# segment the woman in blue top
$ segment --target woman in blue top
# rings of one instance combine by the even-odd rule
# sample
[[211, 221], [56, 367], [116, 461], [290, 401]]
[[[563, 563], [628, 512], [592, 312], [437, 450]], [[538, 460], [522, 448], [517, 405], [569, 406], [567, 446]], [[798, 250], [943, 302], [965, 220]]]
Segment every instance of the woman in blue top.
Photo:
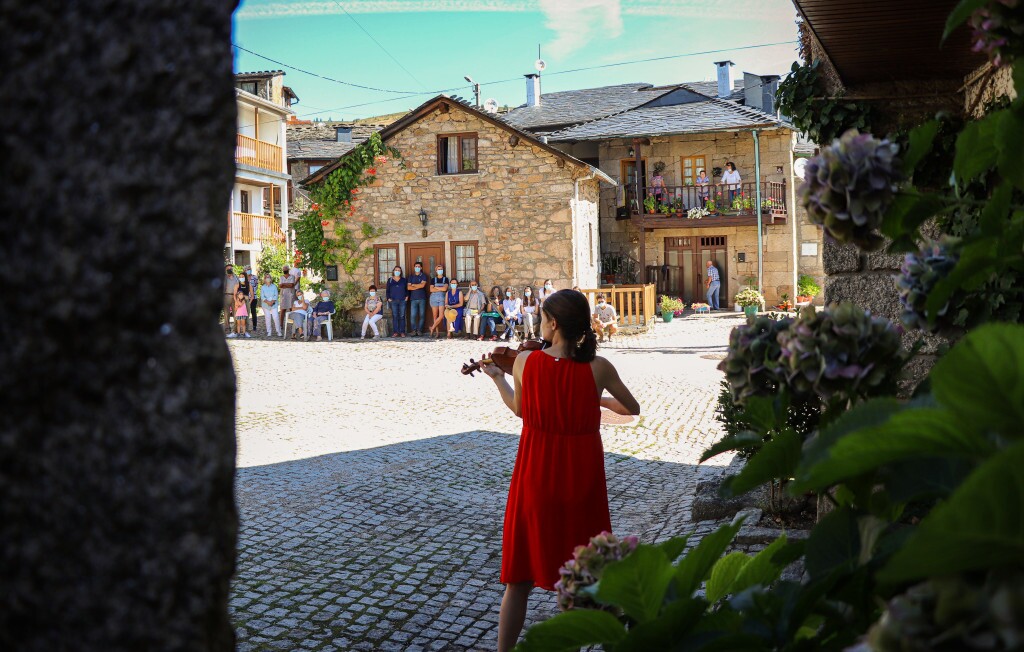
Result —
[[448, 277], [444, 276], [444, 268], [439, 265], [435, 268], [435, 277], [431, 278], [431, 283], [429, 287], [429, 305], [431, 306], [433, 321], [431, 322], [430, 331], [431, 338], [440, 337], [440, 326], [444, 318], [445, 293], [447, 292], [449, 283]]
[[464, 299], [462, 293], [458, 288], [458, 280], [453, 278], [450, 282], [450, 289], [446, 292], [445, 302], [446, 306], [445, 317], [448, 324], [448, 331], [447, 338], [451, 339], [454, 332], [459, 332], [462, 328]]

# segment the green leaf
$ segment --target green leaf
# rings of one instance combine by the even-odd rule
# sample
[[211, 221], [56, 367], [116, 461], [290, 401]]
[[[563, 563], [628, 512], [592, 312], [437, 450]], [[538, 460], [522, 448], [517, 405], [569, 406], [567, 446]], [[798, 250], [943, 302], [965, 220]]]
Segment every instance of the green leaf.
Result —
[[625, 627], [617, 618], [608, 612], [588, 609], [581, 609], [564, 612], [530, 627], [526, 634], [522, 643], [514, 649], [520, 652], [574, 652], [583, 646], [599, 644], [614, 644], [624, 639], [626, 635]]
[[807, 542], [805, 558], [806, 568], [812, 579], [820, 578], [840, 569], [849, 571], [855, 568], [860, 555], [860, 535], [856, 519], [848, 509], [836, 509], [825, 516], [812, 530]]
[[942, 37], [943, 41], [959, 26], [967, 20], [973, 12], [982, 7], [986, 4], [988, 0], [961, 0], [948, 17]]
[[886, 582], [901, 582], [971, 570], [993, 568], [1003, 565], [1018, 565], [1024, 557], [1024, 473], [1024, 440], [1003, 451], [975, 470], [946, 502], [939, 504], [922, 520], [916, 531], [879, 574], [879, 579]]
[[[982, 459], [993, 452], [992, 445], [973, 431], [966, 428], [945, 409], [919, 408], [896, 413], [881, 424], [847, 433], [833, 441], [826, 458], [802, 469], [791, 490], [797, 492], [820, 490], [895, 462], [924, 456], [969, 459]], [[832, 439], [826, 430], [826, 438]]]
[[676, 568], [675, 577], [675, 584], [679, 595], [689, 597], [708, 576], [713, 566], [722, 555], [738, 531], [741, 525], [740, 521], [734, 524], [724, 526], [705, 536], [695, 548], [682, 559]]
[[992, 194], [981, 213], [980, 225], [983, 234], [990, 236], [997, 236], [1005, 226], [1008, 220], [1011, 199], [1014, 187], [1007, 183], [1001, 183]]
[[1018, 108], [1024, 105], [1024, 66], [1014, 65], [1012, 71], [1012, 77], [1016, 93], [1016, 97], [1013, 102], [1013, 106]]
[[980, 120], [968, 123], [963, 129], [957, 138], [954, 162], [954, 171], [956, 175], [958, 185], [962, 186], [974, 179], [983, 172], [991, 168], [997, 157], [997, 151], [994, 139], [1000, 111]]
[[671, 538], [656, 545], [665, 555], [669, 562], [674, 562], [684, 550], [689, 536], [680, 536]]
[[895, 240], [907, 235], [913, 236], [919, 226], [942, 211], [945, 207], [944, 202], [937, 195], [918, 195], [912, 187], [897, 195], [894, 201], [884, 216], [880, 229], [883, 234]]
[[1014, 111], [1004, 111], [1002, 119], [998, 122], [997, 136], [995, 140], [998, 151], [998, 165], [1000, 175], [1011, 182], [1019, 189], [1024, 189], [1024, 146], [1024, 116]]
[[885, 422], [894, 414], [906, 409], [906, 404], [893, 398], [874, 398], [841, 414], [828, 428], [809, 439], [804, 446], [798, 470], [798, 479], [804, 475], [811, 466], [828, 458], [831, 446], [842, 437], [851, 432], [879, 425]]
[[933, 143], [939, 129], [939, 121], [931, 120], [912, 129], [908, 136], [909, 146], [903, 161], [905, 176], [910, 177], [918, 164], [932, 149]]
[[598, 587], [597, 598], [600, 602], [619, 606], [634, 620], [641, 623], [651, 620], [657, 616], [662, 605], [666, 589], [672, 580], [675, 570], [660, 548], [650, 545], [640, 544], [633, 552], [621, 560], [610, 564], [604, 570]]
[[707, 603], [699, 599], [685, 599], [668, 604], [657, 619], [631, 627], [625, 639], [615, 647], [615, 652], [649, 652], [653, 650], [669, 650], [674, 648], [677, 644], [701, 618], [707, 607]]
[[788, 428], [779, 432], [753, 456], [747, 462], [739, 473], [726, 479], [722, 484], [721, 489], [722, 494], [728, 496], [736, 496], [776, 479], [788, 479], [792, 477], [800, 458], [802, 439], [793, 429]]
[[756, 585], [768, 586], [778, 578], [784, 568], [789, 562], [787, 556], [778, 554], [787, 546], [787, 538], [783, 535], [776, 539], [758, 553], [741, 569], [729, 591], [731, 593], [735, 593]]
[[993, 429], [1007, 436], [1021, 437], [1024, 416], [1024, 326], [992, 323], [982, 326], [970, 333], [947, 353], [935, 366], [931, 375], [932, 388], [937, 400], [980, 429]]
[[993, 273], [998, 262], [996, 251], [999, 243], [997, 238], [989, 236], [972, 242], [963, 247], [956, 267], [933, 287], [927, 298], [926, 309], [930, 321], [934, 321], [937, 314], [957, 291], [975, 289]]
[[722, 453], [751, 447], [764, 444], [764, 439], [762, 435], [751, 431], [744, 431], [732, 436], [727, 436], [706, 450], [705, 450], [700, 459], [700, 464]]
[[706, 585], [706, 600], [713, 605], [730, 592], [731, 587], [742, 569], [753, 559], [743, 552], [733, 552], [719, 559], [713, 567]]
[[762, 432], [766, 432], [776, 427], [778, 421], [773, 398], [758, 396], [752, 396], [747, 399], [741, 416], [742, 420], [750, 424]]

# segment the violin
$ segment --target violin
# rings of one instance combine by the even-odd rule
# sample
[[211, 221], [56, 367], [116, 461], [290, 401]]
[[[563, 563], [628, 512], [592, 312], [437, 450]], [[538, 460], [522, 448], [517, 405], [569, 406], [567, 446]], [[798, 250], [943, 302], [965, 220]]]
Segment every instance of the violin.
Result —
[[512, 374], [516, 357], [523, 351], [535, 351], [544, 349], [546, 344], [533, 340], [529, 340], [522, 343], [516, 349], [506, 346], [498, 346], [489, 354], [485, 354], [480, 361], [474, 361], [471, 357], [468, 363], [463, 364], [461, 371], [463, 375], [473, 376], [474, 372], [480, 371], [482, 363], [493, 363], [507, 374]]

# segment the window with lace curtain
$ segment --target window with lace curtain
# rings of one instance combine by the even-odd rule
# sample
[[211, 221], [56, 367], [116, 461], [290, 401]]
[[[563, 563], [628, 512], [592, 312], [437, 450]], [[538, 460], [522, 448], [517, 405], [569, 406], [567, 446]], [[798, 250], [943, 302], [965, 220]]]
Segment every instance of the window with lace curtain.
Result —
[[440, 175], [474, 173], [478, 172], [477, 155], [477, 133], [472, 133], [438, 135], [437, 144], [437, 170]]
[[477, 241], [452, 242], [452, 259], [454, 262], [454, 275], [452, 278], [458, 279], [461, 285], [467, 285], [469, 280], [477, 279], [478, 262], [477, 259]]

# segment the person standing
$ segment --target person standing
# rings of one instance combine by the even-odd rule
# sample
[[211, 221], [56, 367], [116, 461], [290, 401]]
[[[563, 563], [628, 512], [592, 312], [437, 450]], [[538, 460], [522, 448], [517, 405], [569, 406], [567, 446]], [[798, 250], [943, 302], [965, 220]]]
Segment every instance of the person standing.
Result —
[[[529, 595], [534, 586], [553, 592], [560, 568], [576, 549], [603, 531], [611, 531], [600, 426], [602, 407], [624, 415], [639, 415], [640, 407], [610, 362], [596, 355], [596, 335], [591, 327], [590, 305], [583, 294], [562, 290], [547, 297], [541, 309], [541, 336], [552, 345], [542, 350], [521, 352], [515, 359], [511, 386], [504, 371], [484, 359], [482, 369], [493, 381], [506, 407], [524, 420], [508, 496], [502, 539], [500, 580], [506, 587], [499, 614], [498, 652], [509, 652], [515, 645], [523, 627]], [[603, 396], [606, 389], [612, 396]]]
[[282, 336], [279, 303], [279, 290], [277, 285], [273, 284], [271, 275], [268, 273], [264, 275], [264, 281], [260, 288], [260, 298], [263, 308], [267, 337], [271, 336], [272, 332], [272, 325], [276, 327], [277, 334]]
[[480, 330], [482, 317], [487, 305], [487, 297], [479, 288], [476, 281], [471, 279], [469, 283], [470, 289], [466, 295], [465, 304], [464, 321], [466, 334], [470, 336], [476, 336], [481, 334]]
[[653, 175], [651, 181], [651, 193], [659, 204], [667, 201], [666, 188], [663, 173], [667, 165], [662, 161], [657, 161], [653, 167]]
[[228, 334], [229, 338], [243, 335], [248, 338], [252, 338], [247, 330], [246, 325], [248, 314], [248, 295], [244, 293], [240, 286], [235, 295], [233, 305], [233, 311], [235, 322], [235, 332]]
[[598, 335], [598, 341], [603, 342], [606, 335], [609, 341], [618, 330], [617, 322], [618, 318], [615, 308], [611, 304], [607, 303], [606, 296], [603, 292], [597, 295], [597, 304], [594, 309], [593, 318], [593, 326]]
[[388, 279], [386, 286], [386, 297], [392, 311], [392, 337], [406, 337], [406, 307], [409, 294], [408, 281], [404, 276], [401, 266], [396, 265], [393, 271], [392, 278]]
[[444, 275], [444, 267], [439, 265], [435, 269], [435, 275], [431, 280], [431, 284], [429, 288], [429, 303], [432, 310], [430, 332], [431, 338], [440, 337], [440, 326], [444, 319], [444, 315], [445, 295], [448, 290], [449, 278]]
[[502, 310], [506, 326], [505, 337], [505, 342], [510, 341], [515, 332], [515, 326], [522, 323], [522, 301], [518, 296], [517, 290], [511, 286], [505, 288], [505, 298], [502, 303]]
[[526, 286], [523, 291], [522, 308], [522, 314], [525, 338], [533, 340], [536, 336], [536, 332], [539, 328], [539, 316], [538, 311], [539, 303], [536, 297], [533, 296], [533, 288], [530, 286]]
[[721, 182], [726, 185], [729, 198], [730, 206], [740, 191], [740, 186], [742, 179], [733, 162], [730, 161], [726, 163], [726, 170], [723, 174]]
[[462, 292], [458, 288], [458, 283], [457, 279], [452, 279], [449, 284], [449, 289], [445, 296], [445, 319], [447, 322], [447, 339], [451, 339], [455, 333], [459, 332], [462, 328], [464, 299]]
[[364, 303], [364, 308], [365, 316], [363, 321], [361, 339], [365, 339], [367, 328], [371, 328], [373, 332], [373, 339], [380, 339], [379, 331], [376, 325], [379, 320], [384, 316], [381, 313], [383, 302], [377, 295], [377, 289], [375, 285], [370, 285], [368, 289], [368, 296]]
[[701, 207], [705, 207], [710, 197], [710, 180], [705, 171], [702, 169], [698, 171], [698, 175], [695, 182], [698, 188], [699, 198]]
[[720, 277], [718, 269], [710, 259], [706, 264], [707, 271], [706, 278], [707, 298], [710, 309], [718, 311], [720, 308], [719, 303]]
[[257, 316], [259, 305], [259, 300], [257, 296], [257, 290], [259, 283], [257, 278], [252, 269], [251, 265], [246, 265], [244, 272], [248, 282], [250, 290], [249, 294], [250, 298], [249, 325], [252, 332], [256, 332], [257, 322]]
[[282, 275], [279, 282], [280, 292], [280, 322], [282, 325], [286, 324], [286, 312], [291, 309], [295, 296], [296, 279], [293, 275], [289, 266], [285, 265], [282, 269]]
[[424, 323], [428, 293], [427, 289], [428, 277], [422, 273], [422, 266], [418, 261], [414, 267], [414, 274], [409, 277], [407, 287], [409, 291], [410, 317], [411, 326], [414, 336], [421, 336]]
[[242, 292], [245, 296], [247, 310], [246, 311], [246, 333], [250, 330], [248, 324], [251, 313], [249, 309], [249, 305], [253, 296], [255, 295], [255, 288], [249, 281], [250, 275], [247, 270], [238, 276], [238, 282], [236, 292]]
[[234, 308], [235, 295], [238, 287], [239, 279], [235, 274], [233, 265], [229, 264], [225, 266], [225, 276], [223, 292], [224, 331], [226, 335], [231, 335], [231, 319], [233, 314]]

